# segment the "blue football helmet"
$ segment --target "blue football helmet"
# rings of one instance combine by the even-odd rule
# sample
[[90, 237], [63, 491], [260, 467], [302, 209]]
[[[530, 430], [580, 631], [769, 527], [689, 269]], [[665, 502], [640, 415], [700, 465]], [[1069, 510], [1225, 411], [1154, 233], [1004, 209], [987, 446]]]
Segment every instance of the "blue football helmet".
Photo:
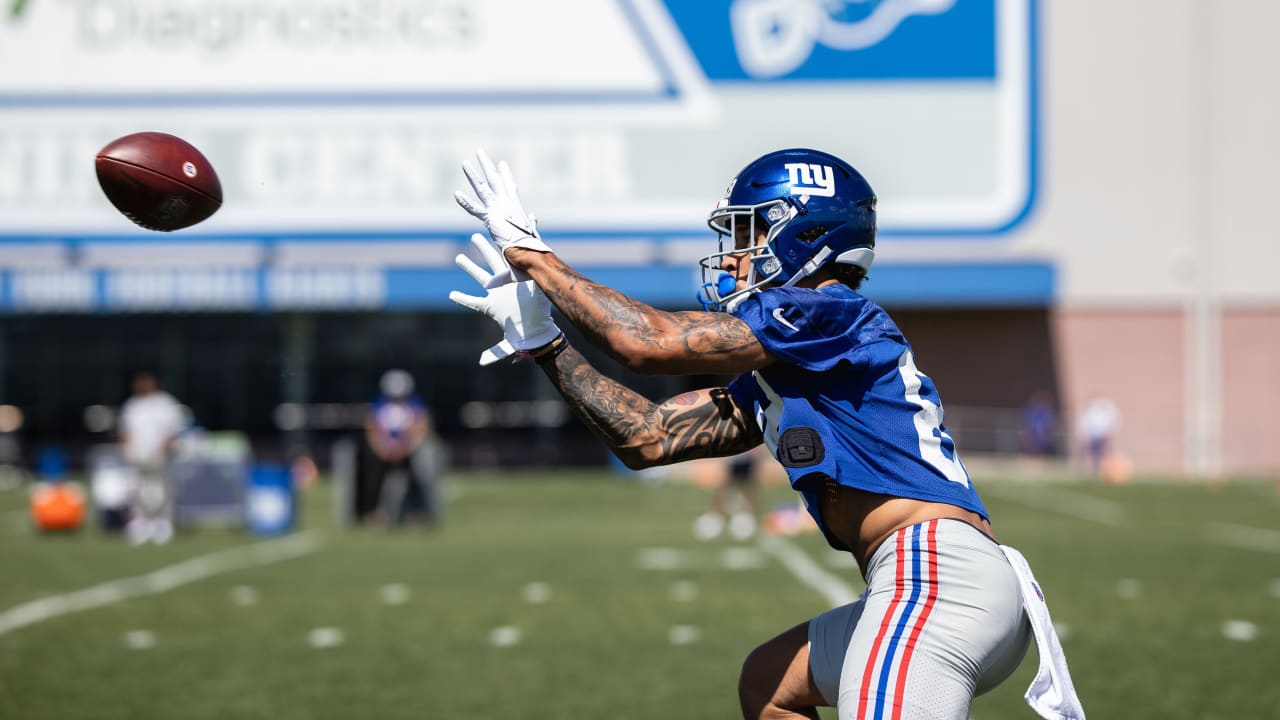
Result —
[[[724, 198], [708, 216], [708, 225], [719, 234], [719, 252], [701, 258], [703, 282], [697, 298], [706, 310], [728, 310], [749, 293], [774, 282], [789, 287], [831, 263], [850, 264], [868, 271], [874, 258], [876, 227], [876, 195], [864, 177], [850, 164], [830, 154], [810, 149], [786, 149], [765, 154], [742, 169], [730, 184]], [[737, 278], [721, 269], [726, 256], [746, 257], [751, 265], [743, 288]]]

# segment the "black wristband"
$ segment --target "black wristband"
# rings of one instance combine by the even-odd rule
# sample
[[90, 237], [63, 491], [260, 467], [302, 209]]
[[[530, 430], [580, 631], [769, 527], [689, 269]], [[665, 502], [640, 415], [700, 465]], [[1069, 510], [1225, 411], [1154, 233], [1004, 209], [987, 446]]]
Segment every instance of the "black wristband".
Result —
[[562, 334], [552, 341], [552, 347], [546, 351], [534, 357], [535, 362], [539, 364], [544, 364], [553, 360], [567, 349], [569, 345], [567, 338]]

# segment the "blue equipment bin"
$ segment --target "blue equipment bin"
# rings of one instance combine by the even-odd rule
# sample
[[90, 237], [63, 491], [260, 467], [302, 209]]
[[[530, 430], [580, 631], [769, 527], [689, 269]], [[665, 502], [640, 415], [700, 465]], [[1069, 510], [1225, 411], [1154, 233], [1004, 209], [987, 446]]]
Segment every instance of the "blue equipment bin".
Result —
[[289, 532], [293, 529], [296, 521], [296, 497], [291, 474], [287, 466], [259, 464], [254, 466], [249, 474], [244, 503], [247, 527], [253, 533], [259, 535], [277, 535]]

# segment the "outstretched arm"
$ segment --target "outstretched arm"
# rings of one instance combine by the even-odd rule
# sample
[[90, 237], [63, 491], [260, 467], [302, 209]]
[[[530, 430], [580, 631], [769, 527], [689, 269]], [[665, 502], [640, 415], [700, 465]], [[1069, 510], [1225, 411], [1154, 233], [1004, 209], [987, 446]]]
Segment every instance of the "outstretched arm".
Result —
[[756, 422], [739, 407], [725, 388], [711, 388], [684, 393], [660, 403], [654, 403], [633, 390], [601, 374], [562, 337], [547, 347], [539, 361], [540, 366], [580, 419], [631, 469], [670, 464], [696, 458], [733, 455], [758, 445], [763, 439]]
[[633, 371], [654, 374], [735, 374], [763, 367], [774, 361], [744, 321], [726, 313], [661, 311], [584, 277], [550, 252], [540, 252], [516, 247], [508, 250], [505, 257], [512, 265], [532, 277], [565, 317], [595, 344], [616, 360]]
[[510, 265], [509, 273], [502, 262], [490, 262], [493, 272], [475, 273], [474, 262], [458, 260], [487, 289], [513, 280], [526, 281], [531, 277], [563, 314], [591, 340], [623, 365], [638, 372], [658, 374], [700, 374], [739, 373], [763, 367], [774, 361], [744, 322], [725, 314], [700, 312], [662, 312], [581, 276], [562, 262], [542, 239], [532, 216], [524, 210], [509, 166], [504, 162], [494, 163], [483, 150], [478, 150], [475, 162], [463, 161], [463, 171], [472, 192], [457, 191], [454, 198], [464, 210], [483, 223], [492, 242]]

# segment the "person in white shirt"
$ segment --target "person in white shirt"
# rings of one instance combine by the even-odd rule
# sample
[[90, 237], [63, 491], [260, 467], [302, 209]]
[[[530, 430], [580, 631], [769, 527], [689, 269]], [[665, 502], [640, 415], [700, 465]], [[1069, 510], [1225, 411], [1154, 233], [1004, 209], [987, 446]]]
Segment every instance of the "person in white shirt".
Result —
[[1077, 421], [1077, 428], [1083, 453], [1091, 473], [1103, 476], [1106, 463], [1114, 450], [1113, 443], [1120, 424], [1120, 413], [1115, 403], [1105, 396], [1095, 396], [1090, 399], [1081, 412]]
[[174, 397], [161, 389], [157, 378], [149, 372], [140, 372], [133, 379], [133, 395], [125, 402], [120, 415], [120, 443], [123, 456], [136, 472], [136, 482], [126, 534], [131, 543], [136, 544], [152, 541], [162, 545], [173, 537], [173, 509], [168, 474], [168, 465], [176, 439], [187, 423], [182, 407]]

